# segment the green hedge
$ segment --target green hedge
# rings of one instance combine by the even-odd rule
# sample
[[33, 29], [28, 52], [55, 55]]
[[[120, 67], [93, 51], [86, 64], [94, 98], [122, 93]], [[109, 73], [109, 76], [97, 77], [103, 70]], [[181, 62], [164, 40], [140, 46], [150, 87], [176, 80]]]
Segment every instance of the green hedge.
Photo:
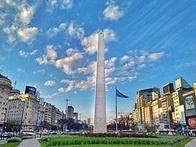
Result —
[[122, 144], [145, 145], [173, 145], [178, 142], [187, 138], [186, 136], [173, 136], [167, 137], [151, 138], [130, 138], [124, 137], [126, 138], [116, 137], [93, 137], [75, 136], [67, 136], [61, 137], [63, 136], [58, 136], [56, 137], [52, 137], [44, 138], [40, 139], [40, 143], [45, 145], [47, 147], [57, 146], [72, 145], [80, 145], [87, 144], [91, 145], [100, 144]]
[[17, 137], [13, 137], [9, 139], [8, 140], [7, 142], [9, 143], [12, 142], [21, 142], [22, 141], [21, 138]]

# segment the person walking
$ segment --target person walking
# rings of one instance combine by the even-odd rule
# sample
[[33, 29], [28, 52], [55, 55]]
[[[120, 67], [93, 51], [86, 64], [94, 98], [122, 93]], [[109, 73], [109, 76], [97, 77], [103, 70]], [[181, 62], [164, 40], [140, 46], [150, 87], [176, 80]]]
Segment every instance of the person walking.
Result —
[[40, 129], [40, 139], [42, 136], [42, 131]]

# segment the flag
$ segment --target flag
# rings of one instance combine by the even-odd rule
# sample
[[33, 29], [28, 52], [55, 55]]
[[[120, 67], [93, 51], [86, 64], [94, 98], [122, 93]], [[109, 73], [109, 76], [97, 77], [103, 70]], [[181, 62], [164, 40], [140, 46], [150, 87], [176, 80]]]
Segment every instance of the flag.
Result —
[[116, 89], [116, 96], [119, 97], [124, 98], [128, 98], [130, 97], [123, 94]]

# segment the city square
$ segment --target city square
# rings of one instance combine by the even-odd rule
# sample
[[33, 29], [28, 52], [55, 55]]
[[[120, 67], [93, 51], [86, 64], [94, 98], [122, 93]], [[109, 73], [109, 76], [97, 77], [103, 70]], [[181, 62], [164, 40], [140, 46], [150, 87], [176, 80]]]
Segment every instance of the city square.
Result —
[[122, 147], [127, 146], [134, 147], [177, 146], [193, 147], [196, 143], [196, 84], [195, 75], [196, 71], [195, 18], [194, 13], [196, 2], [192, 1], [144, 1], [133, 1], [102, 0], [98, 1], [52, 0], [41, 1], [37, 0], [1, 0], [0, 5], [0, 28], [0, 41], [0, 145], [4, 147], [58, 147], [67, 146], [80, 147], [93, 146]]

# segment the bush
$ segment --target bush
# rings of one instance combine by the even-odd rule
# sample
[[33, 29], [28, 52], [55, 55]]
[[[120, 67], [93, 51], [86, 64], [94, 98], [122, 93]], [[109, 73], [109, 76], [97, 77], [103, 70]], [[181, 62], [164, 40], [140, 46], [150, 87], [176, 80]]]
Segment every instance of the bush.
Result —
[[[122, 137], [118, 136], [114, 137], [98, 137], [93, 136], [89, 137], [79, 136], [52, 136], [54, 137], [49, 137], [40, 139], [41, 144], [47, 144], [48, 147], [54, 146], [58, 146], [73, 145], [82, 145], [87, 144], [91, 145], [96, 144], [103, 144], [101, 145], [108, 144], [115, 145], [120, 144], [124, 144], [131, 145], [129, 144], [140, 145], [167, 145], [165, 146], [169, 145], [169, 146], [173, 145], [177, 142], [181, 141], [182, 140], [187, 138], [183, 136], [160, 136], [156, 138], [144, 138], [126, 137]], [[105, 135], [106, 134], [101, 134], [103, 135]], [[96, 134], [99, 135], [101, 135], [100, 134]]]
[[17, 137], [13, 137], [13, 138], [8, 139], [7, 143], [8, 141], [8, 143], [13, 142], [21, 142], [22, 141], [21, 138]]

